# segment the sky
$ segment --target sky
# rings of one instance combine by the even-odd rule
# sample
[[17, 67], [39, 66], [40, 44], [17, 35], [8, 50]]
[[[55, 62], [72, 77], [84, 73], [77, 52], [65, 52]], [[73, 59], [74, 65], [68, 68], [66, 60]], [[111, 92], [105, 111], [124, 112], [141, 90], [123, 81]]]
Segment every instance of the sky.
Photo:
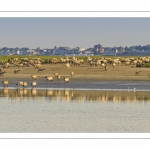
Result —
[[122, 47], [128, 46], [139, 45], [143, 46], [149, 44], [150, 44], [150, 18], [143, 17], [141, 18], [136, 17], [130, 18], [131, 17], [126, 18], [120, 17], [79, 17], [40, 17], [33, 18], [31, 17], [0, 17], [0, 48], [5, 47], [20, 47], [18, 48], [27, 47], [32, 49], [37, 47], [44, 48], [54, 48], [54, 46], [60, 47], [63, 46], [67, 46], [71, 48], [78, 47], [90, 48], [97, 44], [100, 44], [105, 47], [124, 46]]

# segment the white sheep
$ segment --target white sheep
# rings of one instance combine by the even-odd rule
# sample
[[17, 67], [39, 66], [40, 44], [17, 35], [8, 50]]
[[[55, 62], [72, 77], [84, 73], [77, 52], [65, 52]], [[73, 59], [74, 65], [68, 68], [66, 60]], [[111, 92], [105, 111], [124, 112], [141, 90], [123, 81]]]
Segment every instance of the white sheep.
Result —
[[59, 74], [57, 77], [58, 81], [60, 81], [61, 76]]
[[71, 77], [74, 75], [74, 72], [72, 72], [70, 73]]
[[36, 87], [36, 82], [32, 82], [31, 85], [32, 87]]
[[107, 65], [106, 67], [105, 65], [105, 71], [109, 70], [108, 69]]
[[58, 73], [54, 73], [54, 76], [57, 77], [58, 75]]
[[65, 64], [67, 69], [69, 69], [70, 68], [70, 64], [68, 63], [66, 64]]
[[23, 81], [19, 81], [15, 86], [16, 87], [17, 86], [18, 87], [23, 86]]
[[23, 68], [24, 64], [20, 63], [22, 64], [19, 64], [17, 65], [18, 69], [21, 67]]
[[64, 83], [69, 83], [69, 78], [62, 78], [64, 79]]
[[27, 87], [27, 82], [23, 82], [23, 88]]
[[37, 78], [37, 76], [35, 75], [31, 75], [32, 80], [36, 80]]
[[8, 81], [4, 80], [6, 81], [2, 81], [3, 85], [8, 87]]
[[46, 82], [49, 82], [47, 81], [51, 82], [50, 81], [53, 82], [53, 77], [49, 76], [44, 77], [46, 78]]
[[116, 64], [114, 62], [112, 65], [114, 69], [116, 65]]
[[101, 65], [103, 69], [105, 66], [105, 64], [103, 63]]

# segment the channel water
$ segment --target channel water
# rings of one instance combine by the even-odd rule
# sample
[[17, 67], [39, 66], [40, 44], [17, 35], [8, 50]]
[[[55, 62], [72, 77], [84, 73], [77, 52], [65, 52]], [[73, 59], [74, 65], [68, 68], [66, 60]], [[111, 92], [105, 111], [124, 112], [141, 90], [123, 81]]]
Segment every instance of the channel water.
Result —
[[0, 91], [0, 132], [3, 133], [150, 133], [150, 91], [110, 91], [91, 90], [51, 89], [14, 89], [2, 88]]

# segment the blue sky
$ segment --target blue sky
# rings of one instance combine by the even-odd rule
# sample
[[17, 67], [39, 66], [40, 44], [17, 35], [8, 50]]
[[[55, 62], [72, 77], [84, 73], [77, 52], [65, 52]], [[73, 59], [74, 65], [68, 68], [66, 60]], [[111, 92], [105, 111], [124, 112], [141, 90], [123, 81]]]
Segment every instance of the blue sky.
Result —
[[0, 18], [0, 48], [5, 47], [20, 47], [38, 48], [36, 47], [45, 48], [52, 48], [55, 46], [59, 47], [60, 46], [67, 46], [72, 48], [75, 47], [83, 47], [87, 48], [92, 47], [96, 44], [100, 44], [103, 46], [122, 46], [141, 45], [145, 45], [150, 44], [150, 18], [137, 18], [139, 17], [133, 18], [111, 18], [113, 17], [107, 18], [96, 17], [90, 18], [86, 17], [80, 18], [74, 18], [62, 17], [58, 18], [54, 17], [42, 18], [12, 18], [14, 17], [9, 18]]

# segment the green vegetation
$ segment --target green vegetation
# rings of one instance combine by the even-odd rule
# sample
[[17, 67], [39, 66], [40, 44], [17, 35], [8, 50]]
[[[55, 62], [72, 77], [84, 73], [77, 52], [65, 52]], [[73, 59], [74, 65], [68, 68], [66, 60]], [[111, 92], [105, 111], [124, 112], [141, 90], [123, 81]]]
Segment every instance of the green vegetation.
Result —
[[150, 63], [148, 63], [141, 66], [144, 67], [148, 67], [149, 68], [150, 67]]
[[[22, 55], [24, 56], [17, 55], [19, 56], [0, 56], [0, 61], [3, 61], [4, 63], [8, 62], [8, 59], [14, 58], [12, 59], [17, 58], [20, 60], [22, 59], [20, 58], [24, 58], [31, 59], [40, 58], [43, 62], [47, 59], [58, 58], [56, 59], [68, 57], [66, 56], [59, 56], [55, 55], [54, 57], [54, 55], [48, 56], [37, 56], [39, 55], [33, 56], [28, 56]], [[95, 58], [117, 58], [118, 56], [107, 56], [93, 55], [95, 56], [90, 56], [88, 57]], [[119, 58], [123, 57], [126, 58], [133, 58], [133, 57], [137, 59], [140, 57], [138, 56], [119, 56]], [[79, 59], [83, 59], [83, 60], [88, 56], [74, 56]], [[150, 63], [145, 63], [147, 64], [142, 65], [142, 67], [150, 67]], [[145, 56], [140, 56], [143, 57]]]

